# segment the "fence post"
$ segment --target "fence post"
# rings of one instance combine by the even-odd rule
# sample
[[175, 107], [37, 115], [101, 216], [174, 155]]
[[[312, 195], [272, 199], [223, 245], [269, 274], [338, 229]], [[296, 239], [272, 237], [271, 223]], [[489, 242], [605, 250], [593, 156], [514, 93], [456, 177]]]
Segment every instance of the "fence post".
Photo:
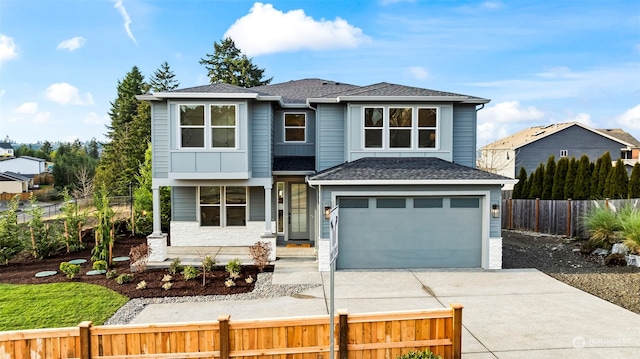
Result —
[[571, 237], [572, 232], [571, 227], [572, 219], [571, 204], [571, 200], [569, 197], [567, 200], [567, 237]]
[[453, 321], [452, 346], [452, 355], [453, 359], [461, 359], [462, 335], [462, 313], [463, 305], [458, 303], [449, 304], [453, 311], [452, 321]]
[[348, 357], [348, 313], [346, 309], [339, 309], [337, 312], [339, 316], [339, 359], [347, 359]]
[[80, 359], [89, 359], [92, 357], [91, 350], [91, 338], [90, 329], [92, 325], [92, 321], [83, 321], [78, 325], [79, 329], [80, 353]]
[[535, 203], [535, 232], [539, 232], [539, 203], [540, 199], [538, 198], [536, 198]]
[[511, 230], [512, 228], [513, 230], [513, 202], [512, 204], [513, 198], [509, 198], [508, 201], [508, 224], [507, 228]]
[[609, 206], [609, 198], [605, 198], [605, 202], [606, 208], [607, 209], [611, 208]]
[[220, 336], [220, 341], [219, 345], [220, 351], [220, 359], [229, 359], [230, 349], [230, 340], [229, 325], [230, 315], [226, 315], [218, 317]]

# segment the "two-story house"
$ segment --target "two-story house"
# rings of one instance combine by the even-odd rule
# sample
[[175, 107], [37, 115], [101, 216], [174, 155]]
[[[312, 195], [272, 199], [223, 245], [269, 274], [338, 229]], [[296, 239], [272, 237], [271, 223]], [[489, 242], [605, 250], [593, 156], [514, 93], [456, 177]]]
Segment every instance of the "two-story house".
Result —
[[337, 268], [386, 268], [465, 267], [500, 268], [502, 253], [499, 212], [501, 185], [516, 181], [475, 169], [477, 112], [489, 99], [386, 83], [358, 86], [317, 79], [305, 79], [251, 88], [242, 88], [225, 84], [216, 84], [138, 96], [152, 104], [154, 231], [148, 238], [152, 261], [165, 260], [168, 237], [160, 231], [158, 186], [171, 186], [172, 212], [170, 231], [170, 246], [249, 246], [259, 240], [278, 245], [308, 241], [317, 248], [320, 271], [329, 269], [329, 209], [339, 206], [339, 252]]

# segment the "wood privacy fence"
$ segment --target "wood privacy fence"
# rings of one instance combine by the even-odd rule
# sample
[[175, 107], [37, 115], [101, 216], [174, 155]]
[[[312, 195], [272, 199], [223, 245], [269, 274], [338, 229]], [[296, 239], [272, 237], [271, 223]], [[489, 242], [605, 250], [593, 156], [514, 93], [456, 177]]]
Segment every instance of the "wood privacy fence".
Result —
[[568, 237], [586, 238], [590, 237], [584, 225], [584, 220], [594, 206], [603, 206], [611, 208], [620, 208], [625, 205], [630, 205], [636, 208], [640, 208], [640, 199], [616, 200], [551, 200], [529, 199], [502, 199], [502, 229], [524, 230], [557, 235], [564, 235]]
[[[231, 321], [229, 316], [220, 317], [217, 322], [185, 323], [149, 325], [103, 326], [92, 327], [91, 322], [83, 322], [78, 327], [57, 329], [46, 329], [0, 332], [0, 358], [47, 358], [56, 359], [76, 358], [127, 359], [160, 358], [164, 359], [183, 358], [279, 358], [328, 359], [330, 354], [330, 335], [329, 316], [318, 317]], [[335, 338], [337, 358], [394, 358], [408, 352], [428, 349], [446, 359], [461, 359], [462, 305], [452, 304], [450, 308], [425, 311], [412, 311], [348, 315], [339, 311], [336, 322]]]
[[0, 201], [10, 201], [16, 196], [20, 196], [19, 200], [24, 201], [25, 201], [29, 200], [32, 193], [33, 192], [13, 193], [9, 193], [4, 192], [0, 193]]

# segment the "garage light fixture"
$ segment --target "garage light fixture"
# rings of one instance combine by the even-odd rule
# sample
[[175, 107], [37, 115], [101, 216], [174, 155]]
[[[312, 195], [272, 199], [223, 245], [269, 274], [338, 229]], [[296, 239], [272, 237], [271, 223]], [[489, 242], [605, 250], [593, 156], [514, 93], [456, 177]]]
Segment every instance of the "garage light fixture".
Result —
[[493, 204], [491, 210], [492, 219], [493, 218], [499, 218], [500, 216], [500, 209], [498, 204]]
[[324, 209], [324, 215], [325, 219], [330, 219], [331, 213], [331, 207], [329, 206], [325, 206]]

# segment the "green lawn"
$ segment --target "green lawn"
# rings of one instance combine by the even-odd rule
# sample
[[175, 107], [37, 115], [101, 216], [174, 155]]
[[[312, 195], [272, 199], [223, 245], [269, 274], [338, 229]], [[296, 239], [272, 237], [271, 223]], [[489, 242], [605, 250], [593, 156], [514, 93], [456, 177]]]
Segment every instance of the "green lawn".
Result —
[[97, 285], [81, 283], [51, 283], [53, 284], [22, 285], [0, 284], [0, 331], [26, 329], [67, 327], [76, 326], [83, 321], [92, 321], [94, 325], [100, 325], [115, 313], [129, 299], [111, 290]]

